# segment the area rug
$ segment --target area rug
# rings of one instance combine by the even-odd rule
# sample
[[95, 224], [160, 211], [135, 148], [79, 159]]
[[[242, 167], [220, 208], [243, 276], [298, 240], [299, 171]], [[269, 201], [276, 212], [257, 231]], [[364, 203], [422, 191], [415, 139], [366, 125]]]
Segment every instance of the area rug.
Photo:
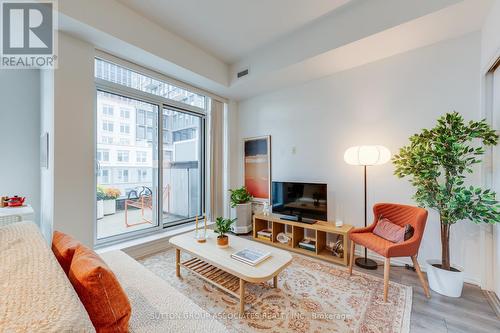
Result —
[[[378, 277], [354, 271], [350, 278], [347, 269], [322, 261], [300, 255], [293, 255], [292, 263], [279, 275], [277, 290], [271, 287], [272, 282], [259, 284], [248, 284], [245, 297], [246, 311], [244, 317], [238, 314], [239, 304], [237, 299], [204, 281], [181, 267], [181, 279], [175, 277], [175, 250], [169, 250], [140, 260], [141, 263], [186, 295], [201, 307], [224, 323], [230, 332], [294, 332], [299, 333], [312, 332], [316, 333], [323, 332], [409, 332], [412, 297], [412, 288], [392, 281], [389, 288], [389, 298], [387, 303], [383, 303], [383, 280]], [[183, 254], [183, 260], [190, 256]]]

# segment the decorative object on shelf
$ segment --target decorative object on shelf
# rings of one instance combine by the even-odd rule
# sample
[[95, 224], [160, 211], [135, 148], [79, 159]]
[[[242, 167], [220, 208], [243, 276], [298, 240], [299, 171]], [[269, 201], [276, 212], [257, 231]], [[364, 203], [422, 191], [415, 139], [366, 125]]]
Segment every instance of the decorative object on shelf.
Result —
[[104, 190], [102, 187], [98, 186], [96, 190], [96, 203], [97, 201], [96, 207], [96, 211], [97, 215], [96, 217], [98, 221], [104, 217], [104, 201], [105, 195]]
[[271, 186], [271, 136], [261, 136], [263, 137], [248, 138], [244, 140], [244, 185], [255, 200], [261, 202], [265, 201], [269, 202]]
[[[484, 154], [485, 150], [484, 146], [495, 146], [498, 142], [498, 136], [492, 128], [484, 121], [471, 121], [466, 123], [460, 113], [452, 112], [439, 118], [435, 127], [429, 130], [425, 129], [419, 134], [413, 135], [410, 139], [411, 144], [402, 148], [393, 160], [395, 167], [395, 175], [400, 178], [409, 177], [411, 184], [417, 189], [414, 198], [420, 206], [437, 210], [440, 214], [442, 255], [441, 261], [437, 260], [428, 260], [427, 272], [430, 288], [441, 294], [452, 297], [459, 297], [462, 291], [464, 279], [463, 269], [450, 263], [449, 243], [451, 226], [461, 220], [470, 220], [475, 223], [481, 222], [494, 224], [500, 222], [500, 206], [493, 191], [475, 186], [464, 186], [464, 180], [467, 174], [473, 173], [473, 167], [482, 161], [480, 157]], [[481, 141], [482, 145], [476, 145], [477, 138]]]
[[[367, 227], [367, 166], [383, 165], [391, 160], [391, 153], [385, 146], [373, 145], [371, 146], [354, 146], [347, 149], [344, 155], [344, 159], [347, 164], [360, 166], [364, 166], [364, 226]], [[355, 259], [356, 265], [363, 268], [373, 270], [377, 269], [377, 263], [373, 260], [367, 258], [367, 250], [365, 246], [364, 257]]]
[[303, 240], [298, 243], [300, 244], [298, 244], [300, 248], [308, 250], [314, 252], [316, 252], [316, 240], [310, 239], [308, 238], [304, 238]]
[[264, 230], [259, 230], [257, 233], [257, 238], [268, 241], [272, 241], [272, 230], [270, 229], [262, 229]]
[[204, 225], [203, 229], [199, 229], [198, 226], [198, 216], [196, 216], [195, 224], [196, 222], [195, 231], [195, 237], [198, 243], [204, 243], [206, 242], [207, 228], [207, 221], [205, 213], [204, 216]]
[[121, 194], [120, 190], [115, 188], [107, 188], [103, 190], [105, 195], [104, 198], [103, 206], [104, 210], [104, 215], [111, 215], [116, 213], [116, 200]]
[[330, 242], [330, 243], [327, 248], [331, 251], [333, 256], [340, 258], [343, 258], [344, 252], [343, 244], [343, 240], [338, 237], [336, 238], [338, 239], [334, 242]]
[[263, 203], [262, 215], [263, 214], [265, 216], [269, 216], [270, 212], [270, 206], [268, 202], [267, 201]]
[[232, 229], [235, 234], [244, 234], [252, 231], [252, 195], [247, 191], [246, 187], [242, 187], [237, 189], [232, 189], [228, 191], [231, 193], [230, 198], [230, 203], [235, 212], [236, 218], [236, 222], [233, 226]]
[[219, 234], [217, 237], [217, 246], [223, 248], [225, 248], [229, 246], [229, 239], [227, 235], [225, 234], [231, 231], [231, 227], [235, 220], [236, 219], [226, 219], [222, 217], [217, 217], [216, 221], [215, 222], [215, 227], [214, 231]]
[[278, 242], [280, 242], [282, 244], [286, 244], [290, 245], [291, 243], [291, 237], [284, 233], [285, 232], [282, 232], [278, 233], [276, 238]]
[[15, 196], [7, 198], [7, 203], [8, 207], [21, 207], [23, 206], [25, 201], [25, 197], [20, 197], [16, 195]]

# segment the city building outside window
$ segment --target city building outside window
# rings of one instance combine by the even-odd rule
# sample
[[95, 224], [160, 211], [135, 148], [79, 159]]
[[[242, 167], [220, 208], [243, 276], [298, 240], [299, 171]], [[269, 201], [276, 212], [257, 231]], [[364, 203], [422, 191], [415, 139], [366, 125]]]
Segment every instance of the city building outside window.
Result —
[[129, 152], [127, 151], [118, 151], [117, 156], [117, 161], [120, 162], [129, 162]]
[[114, 113], [114, 111], [113, 106], [109, 105], [103, 105], [102, 107], [102, 111], [103, 115], [110, 117], [113, 117]]
[[114, 131], [114, 126], [113, 122], [109, 121], [103, 121], [102, 126], [103, 131], [112, 132]]

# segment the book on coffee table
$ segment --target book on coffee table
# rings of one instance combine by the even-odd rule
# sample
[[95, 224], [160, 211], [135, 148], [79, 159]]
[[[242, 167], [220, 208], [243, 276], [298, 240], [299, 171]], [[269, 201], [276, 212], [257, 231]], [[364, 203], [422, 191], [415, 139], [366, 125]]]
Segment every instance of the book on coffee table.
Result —
[[245, 248], [245, 249], [239, 251], [232, 254], [231, 255], [232, 258], [239, 261], [243, 262], [249, 265], [254, 266], [261, 262], [269, 257], [270, 257], [271, 253], [269, 252], [263, 252], [256, 249], [249, 248]]

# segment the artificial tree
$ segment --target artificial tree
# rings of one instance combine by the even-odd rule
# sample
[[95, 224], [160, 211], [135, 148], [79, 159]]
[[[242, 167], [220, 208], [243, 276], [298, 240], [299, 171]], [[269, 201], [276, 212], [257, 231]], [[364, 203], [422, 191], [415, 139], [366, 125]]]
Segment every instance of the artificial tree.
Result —
[[439, 118], [435, 127], [429, 130], [425, 129], [420, 133], [410, 137], [410, 144], [400, 149], [399, 153], [392, 158], [395, 166], [395, 175], [400, 178], [409, 177], [411, 184], [417, 189], [414, 198], [420, 206], [437, 210], [440, 216], [441, 230], [442, 260], [440, 269], [451, 270], [449, 245], [450, 235], [450, 227], [459, 221], [467, 219], [475, 223], [493, 223], [500, 222], [500, 206], [493, 191], [479, 187], [465, 185], [466, 174], [472, 174], [474, 165], [481, 163], [481, 157], [485, 152], [484, 146], [495, 146], [498, 142], [498, 136], [485, 121], [471, 121], [466, 123], [460, 113], [452, 112]]

